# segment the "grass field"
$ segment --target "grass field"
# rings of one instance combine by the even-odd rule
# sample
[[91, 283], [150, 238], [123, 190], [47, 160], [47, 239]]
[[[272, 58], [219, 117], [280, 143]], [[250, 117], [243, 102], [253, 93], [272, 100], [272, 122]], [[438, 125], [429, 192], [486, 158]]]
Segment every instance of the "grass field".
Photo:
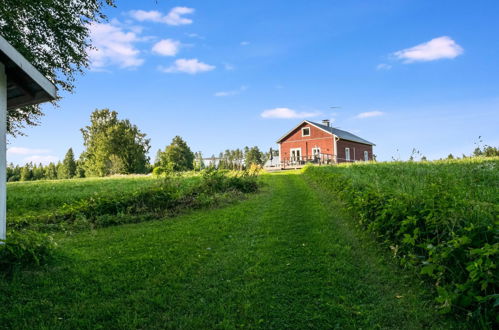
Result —
[[174, 218], [84, 231], [71, 236], [56, 232], [59, 247], [56, 259], [39, 268], [18, 270], [9, 277], [0, 278], [0, 328], [77, 329], [116, 328], [125, 329], [183, 328], [192, 329], [215, 328], [299, 328], [378, 329], [465, 328], [467, 327], [437, 314], [429, 291], [409, 273], [402, 270], [392, 262], [391, 257], [379, 249], [377, 244], [355, 227], [334, 194], [317, 189], [296, 171], [262, 176], [264, 187], [262, 192], [224, 208], [196, 211]]
[[60, 208], [65, 204], [69, 204], [98, 195], [123, 195], [144, 188], [154, 185], [161, 180], [150, 176], [128, 176], [124, 177], [93, 178], [80, 179], [15, 182], [7, 183], [7, 199], [8, 217], [13, 218], [31, 215], [41, 215], [52, 212]]

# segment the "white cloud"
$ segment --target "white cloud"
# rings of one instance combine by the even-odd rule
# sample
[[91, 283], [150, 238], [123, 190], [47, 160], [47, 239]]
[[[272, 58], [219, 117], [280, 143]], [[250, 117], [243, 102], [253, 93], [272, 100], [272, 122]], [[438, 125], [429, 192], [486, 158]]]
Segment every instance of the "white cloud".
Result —
[[88, 52], [91, 64], [91, 68], [98, 70], [111, 65], [116, 65], [122, 68], [127, 68], [136, 67], [142, 65], [144, 60], [139, 57], [140, 51], [135, 47], [135, 43], [141, 40], [136, 32], [126, 32], [123, 28], [112, 23], [92, 23], [89, 27], [91, 40], [95, 49], [89, 49]]
[[130, 16], [135, 19], [139, 21], [146, 21], [161, 22], [163, 16], [162, 15], [159, 11], [151, 11], [137, 10], [134, 10], [130, 11]]
[[319, 112], [298, 112], [294, 110], [287, 108], [283, 107], [281, 108], [277, 108], [266, 110], [261, 113], [261, 117], [264, 118], [272, 118], [289, 119], [300, 118], [313, 117], [321, 115], [321, 113]]
[[462, 54], [464, 49], [448, 36], [442, 36], [416, 46], [398, 51], [393, 54], [396, 58], [401, 60], [405, 63], [409, 63], [421, 61], [432, 61], [442, 59], [452, 59]]
[[41, 154], [45, 154], [50, 152], [50, 150], [46, 149], [36, 149], [21, 147], [12, 147], [8, 148], [7, 153], [9, 155], [26, 155]]
[[247, 90], [247, 86], [241, 86], [239, 89], [227, 91], [221, 91], [214, 94], [214, 96], [220, 97], [237, 95], [246, 90]]
[[242, 46], [245, 46], [250, 45], [250, 42], [248, 41], [243, 41], [239, 44]]
[[372, 111], [368, 112], [363, 112], [357, 115], [355, 118], [359, 119], [363, 119], [373, 117], [383, 116], [386, 113], [379, 111]]
[[37, 164], [41, 163], [45, 165], [50, 163], [51, 162], [55, 162], [59, 161], [59, 158], [57, 156], [49, 155], [32, 155], [34, 156], [27, 157], [23, 159], [23, 162], [26, 163], [32, 162], [36, 164]]
[[215, 69], [215, 66], [211, 65], [201, 62], [197, 59], [177, 59], [172, 66], [168, 67], [159, 67], [159, 70], [166, 73], [174, 73], [181, 72], [191, 74], [195, 74], [203, 72], [211, 71]]
[[381, 63], [376, 66], [376, 70], [380, 71], [381, 70], [390, 70], [392, 67], [393, 66], [385, 63]]
[[175, 7], [170, 11], [164, 19], [166, 24], [173, 25], [180, 25], [191, 24], [193, 20], [186, 18], [182, 17], [182, 15], [191, 14], [194, 12], [194, 8], [182, 7]]
[[183, 7], [173, 7], [168, 14], [164, 15], [158, 11], [154, 11], [134, 10], [130, 12], [131, 17], [139, 21], [148, 21], [160, 23], [163, 23], [174, 26], [191, 24], [193, 22], [192, 19], [186, 18], [182, 15], [192, 14], [195, 10], [193, 8]]
[[178, 52], [180, 48], [180, 42], [175, 40], [169, 39], [163, 39], [158, 42], [153, 46], [152, 51], [157, 54], [165, 56], [175, 56]]

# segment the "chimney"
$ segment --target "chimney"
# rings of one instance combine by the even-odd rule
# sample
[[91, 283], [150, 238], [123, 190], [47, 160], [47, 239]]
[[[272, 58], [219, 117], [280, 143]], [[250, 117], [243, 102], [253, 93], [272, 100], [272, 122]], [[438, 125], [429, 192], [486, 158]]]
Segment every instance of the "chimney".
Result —
[[322, 120], [323, 125], [327, 126], [328, 128], [330, 125], [330, 120], [328, 119], [324, 119], [326, 120]]

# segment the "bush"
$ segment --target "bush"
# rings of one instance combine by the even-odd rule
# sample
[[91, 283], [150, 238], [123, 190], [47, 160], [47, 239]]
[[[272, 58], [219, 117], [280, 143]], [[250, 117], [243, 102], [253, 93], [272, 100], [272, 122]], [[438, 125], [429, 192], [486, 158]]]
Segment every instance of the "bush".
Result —
[[391, 249], [402, 265], [416, 269], [418, 273], [434, 285], [438, 303], [442, 312], [463, 312], [484, 322], [498, 322], [499, 290], [498, 264], [499, 252], [498, 190], [499, 174], [499, 159], [414, 163], [375, 164], [329, 167], [308, 167], [304, 174], [318, 185], [335, 193], [343, 200], [354, 214], [362, 227], [375, 234], [378, 239]]
[[35, 216], [20, 218], [10, 222], [9, 227], [16, 229], [24, 229], [29, 228], [41, 231], [50, 231], [71, 230], [88, 227], [100, 227], [121, 223], [142, 221], [147, 218], [161, 218], [186, 209], [193, 209], [215, 205], [223, 199], [227, 200], [235, 197], [240, 198], [240, 194], [254, 192], [258, 189], [258, 185], [256, 175], [252, 175], [246, 172], [237, 173], [210, 169], [204, 171], [200, 177], [193, 177], [185, 178], [180, 174], [171, 174], [165, 177], [156, 185], [119, 195], [97, 195], [64, 206], [54, 213], [42, 216]]
[[164, 167], [158, 166], [153, 168], [152, 173], [155, 176], [160, 176], [166, 173], [167, 173], [167, 171]]
[[8, 271], [17, 266], [35, 265], [39, 265], [48, 260], [52, 253], [55, 244], [50, 236], [29, 230], [22, 230], [20, 231], [12, 231], [7, 234], [7, 240], [2, 242], [3, 243], [0, 247], [0, 271]]

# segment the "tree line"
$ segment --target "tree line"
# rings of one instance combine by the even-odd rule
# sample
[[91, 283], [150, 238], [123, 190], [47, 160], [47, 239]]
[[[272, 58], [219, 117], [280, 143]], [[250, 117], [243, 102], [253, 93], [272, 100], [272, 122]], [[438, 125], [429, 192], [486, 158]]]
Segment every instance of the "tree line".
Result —
[[139, 174], [173, 172], [195, 170], [200, 170], [206, 167], [214, 167], [221, 169], [241, 170], [252, 164], [262, 165], [267, 156], [256, 147], [246, 147], [242, 149], [230, 150], [220, 153], [218, 157], [212, 156], [213, 161], [204, 159], [201, 152], [193, 152], [184, 140], [179, 136], [174, 137], [171, 143], [162, 150], [158, 150], [154, 163], [150, 165], [150, 159], [147, 155], [150, 149], [150, 139], [127, 119], [118, 119], [118, 112], [107, 109], [94, 110], [90, 117], [90, 124], [81, 129], [85, 149], [76, 160], [72, 147], [68, 150], [62, 162], [52, 162], [47, 165], [28, 163], [23, 166], [9, 164], [7, 168], [7, 181], [21, 181], [65, 179], [91, 177], [101, 177], [116, 174]]

